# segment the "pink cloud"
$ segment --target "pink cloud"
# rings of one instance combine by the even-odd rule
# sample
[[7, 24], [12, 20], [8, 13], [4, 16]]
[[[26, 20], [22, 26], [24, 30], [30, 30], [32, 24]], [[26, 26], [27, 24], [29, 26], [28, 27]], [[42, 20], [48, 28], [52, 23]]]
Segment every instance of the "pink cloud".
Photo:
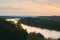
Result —
[[[38, 15], [41, 14], [41, 15], [50, 15], [50, 14], [53, 15], [53, 14], [57, 14], [60, 15], [60, 5], [58, 4], [57, 6], [55, 3], [53, 5], [43, 4], [46, 3], [46, 1], [41, 1], [42, 3], [41, 4], [38, 4], [38, 3], [32, 1], [29, 2], [29, 1], [23, 1], [23, 2], [14, 1], [13, 3], [0, 3], [2, 5], [0, 6], [0, 14], [2, 12], [3, 13], [3, 12], [6, 12], [9, 13], [10, 12], [10, 13], [21, 13], [22, 12], [22, 13], [31, 13], [32, 14]], [[36, 0], [38, 2], [39, 0], [38, 1]], [[43, 3], [43, 2], [45, 2]], [[38, 13], [38, 14], [37, 14]]]

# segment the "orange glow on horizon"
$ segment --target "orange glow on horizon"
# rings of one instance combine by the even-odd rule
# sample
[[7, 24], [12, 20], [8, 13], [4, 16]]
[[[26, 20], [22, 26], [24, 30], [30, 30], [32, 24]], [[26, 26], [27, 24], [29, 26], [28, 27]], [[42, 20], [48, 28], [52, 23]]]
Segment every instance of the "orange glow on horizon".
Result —
[[[0, 13], [6, 13], [4, 12], [9, 13], [16, 13], [14, 14], [19, 13], [23, 13], [26, 14], [27, 12], [29, 16], [30, 14], [28, 13], [34, 14], [38, 15], [37, 14], [37, 12], [40, 16], [40, 14], [43, 15], [48, 15], [52, 14], [50, 15], [56, 14], [60, 15], [60, 5], [55, 5], [57, 4], [51, 5], [49, 5], [45, 4], [47, 5], [42, 4], [38, 4], [33, 2], [26, 2], [26, 1], [19, 3], [21, 2], [16, 2], [16, 1], [13, 3], [9, 4], [5, 3], [4, 5], [4, 3], [0, 5], [2, 5], [2, 9], [0, 6]], [[24, 14], [22, 14], [22, 15], [23, 15]]]

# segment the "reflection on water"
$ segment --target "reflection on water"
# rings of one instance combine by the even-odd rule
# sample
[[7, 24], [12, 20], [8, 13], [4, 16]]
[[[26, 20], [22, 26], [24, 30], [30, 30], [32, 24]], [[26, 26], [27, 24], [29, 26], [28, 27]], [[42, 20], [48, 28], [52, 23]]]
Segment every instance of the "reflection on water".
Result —
[[21, 24], [24, 29], [27, 29], [28, 33], [32, 32], [41, 33], [43, 35], [44, 35], [45, 38], [54, 38], [55, 39], [60, 38], [60, 31], [57, 31], [44, 29], [33, 27], [27, 25]]

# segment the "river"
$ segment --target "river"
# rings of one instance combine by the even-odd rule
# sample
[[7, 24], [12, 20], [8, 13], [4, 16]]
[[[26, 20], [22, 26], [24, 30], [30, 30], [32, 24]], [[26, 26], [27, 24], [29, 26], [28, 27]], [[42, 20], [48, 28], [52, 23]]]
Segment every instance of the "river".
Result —
[[[32, 27], [27, 25], [21, 24], [22, 27], [27, 30], [28, 33], [33, 32], [37, 33], [41, 33], [45, 38], [49, 38], [56, 39], [60, 38], [60, 31], [51, 30], [38, 28], [36, 27]], [[7, 19], [7, 21], [15, 21], [13, 22], [17, 23], [17, 19]]]
[[32, 27], [27, 25], [21, 24], [24, 29], [27, 29], [28, 33], [32, 32], [41, 33], [45, 38], [49, 38], [56, 39], [60, 38], [60, 31], [49, 30], [47, 29], [43, 29], [35, 27]]

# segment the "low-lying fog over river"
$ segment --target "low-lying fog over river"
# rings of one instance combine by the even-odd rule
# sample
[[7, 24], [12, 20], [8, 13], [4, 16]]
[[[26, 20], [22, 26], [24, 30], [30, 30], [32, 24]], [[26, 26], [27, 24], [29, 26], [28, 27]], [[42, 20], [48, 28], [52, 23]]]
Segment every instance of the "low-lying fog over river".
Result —
[[[27, 25], [21, 24], [22, 27], [27, 30], [28, 33], [32, 32], [41, 33], [45, 38], [49, 38], [56, 39], [60, 38], [60, 31], [56, 31], [52, 30], [43, 29], [35, 27], [32, 27]], [[11, 20], [9, 21], [14, 21], [16, 24], [17, 20], [15, 19], [7, 19], [7, 21]]]
[[35, 27], [32, 27], [27, 25], [21, 24], [24, 29], [27, 29], [28, 33], [33, 32], [40, 33], [46, 38], [50, 38], [55, 39], [60, 38], [60, 32], [58, 31], [51, 30], [43, 29]]

